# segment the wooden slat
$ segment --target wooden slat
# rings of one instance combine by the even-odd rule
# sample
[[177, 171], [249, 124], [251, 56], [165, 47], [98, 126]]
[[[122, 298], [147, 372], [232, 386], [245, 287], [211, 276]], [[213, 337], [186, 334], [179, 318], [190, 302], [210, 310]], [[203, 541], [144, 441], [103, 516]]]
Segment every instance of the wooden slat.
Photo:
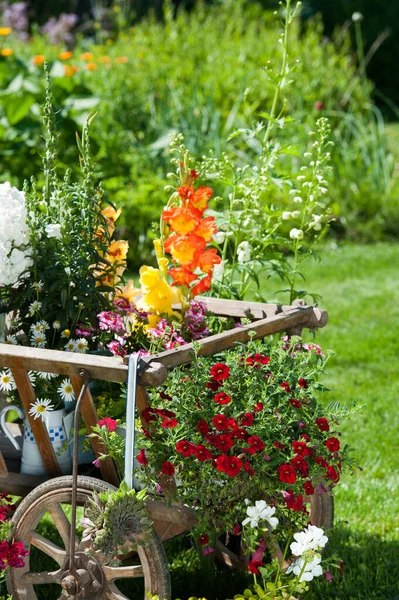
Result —
[[36, 487], [47, 479], [46, 477], [42, 477], [31, 475], [9, 472], [7, 477], [0, 477], [0, 491], [13, 495], [20, 496], [26, 496]]
[[[92, 397], [89, 389], [87, 389], [81, 406], [81, 414], [86, 427], [89, 434], [98, 421], [98, 417]], [[114, 463], [109, 457], [101, 461], [101, 470], [104, 480], [113, 485], [119, 488], [119, 478]], [[80, 376], [71, 376], [71, 382], [77, 399], [83, 386], [82, 380]], [[97, 438], [90, 438], [96, 458], [102, 453], [106, 453], [107, 451]]]
[[2, 453], [0, 451], [0, 477], [7, 477], [8, 475], [8, 469], [7, 467]]
[[[90, 379], [95, 379], [119, 382], [125, 382], [127, 378], [127, 366], [120, 358], [88, 354], [79, 354], [55, 350], [50, 350], [17, 345], [0, 344], [0, 368], [4, 367], [27, 370], [33, 370], [54, 373], [69, 376], [79, 376], [79, 372], [84, 369], [88, 372]], [[153, 386], [160, 385], [167, 378], [167, 373], [163, 365], [152, 362], [150, 368], [139, 377], [140, 384], [146, 386]]]
[[181, 531], [190, 530], [198, 521], [197, 512], [188, 506], [175, 504], [170, 505], [163, 500], [156, 501], [148, 500], [147, 505], [148, 513], [151, 520], [155, 522], [157, 521], [164, 522], [174, 523], [185, 528]]
[[54, 450], [49, 437], [48, 432], [41, 418], [35, 419], [29, 413], [31, 406], [36, 400], [35, 394], [27, 371], [19, 369], [13, 368], [12, 373], [21, 400], [23, 405], [39, 450], [46, 471], [49, 477], [57, 477], [62, 475], [61, 470]]
[[[198, 342], [201, 346], [198, 354], [204, 356], [208, 356], [233, 347], [237, 342], [246, 343], [250, 338], [250, 332], [254, 333], [253, 339], [258, 339], [290, 328], [299, 325], [306, 325], [313, 319], [314, 311], [313, 307], [301, 308], [291, 308], [290, 312], [280, 314], [253, 322], [248, 325], [230, 330], [221, 333], [204, 339]], [[193, 345], [191, 342], [175, 349], [163, 352], [156, 355], [156, 361], [160, 362], [168, 368], [172, 368], [192, 361]]]

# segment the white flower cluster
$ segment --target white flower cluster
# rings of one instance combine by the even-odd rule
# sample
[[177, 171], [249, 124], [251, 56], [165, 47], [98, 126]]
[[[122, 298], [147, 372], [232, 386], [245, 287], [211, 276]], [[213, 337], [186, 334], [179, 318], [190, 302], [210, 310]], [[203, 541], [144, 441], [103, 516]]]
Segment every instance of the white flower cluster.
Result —
[[88, 344], [87, 340], [83, 338], [81, 338], [74, 340], [75, 339], [70, 339], [64, 347], [65, 350], [70, 352], [81, 353], [85, 353], [88, 347]]
[[11, 186], [9, 182], [0, 184], [0, 212], [1, 216], [0, 233], [0, 285], [4, 286], [15, 285], [19, 280], [24, 272], [32, 265], [32, 261], [29, 255], [30, 251], [29, 242], [29, 230], [26, 219], [27, 215], [26, 210], [25, 197], [24, 193]]
[[249, 262], [251, 258], [251, 248], [250, 244], [246, 241], [242, 241], [238, 246], [237, 251], [237, 259], [240, 264], [247, 262]]
[[291, 572], [298, 576], [300, 582], [306, 581], [310, 581], [315, 577], [322, 576], [321, 557], [318, 551], [324, 547], [329, 540], [322, 529], [310, 524], [303, 532], [297, 533], [294, 536], [295, 541], [291, 543], [290, 547], [293, 554], [297, 557], [296, 561], [291, 564], [287, 570], [287, 574]]
[[[275, 512], [275, 507], [270, 507], [264, 500], [255, 501], [255, 506], [248, 506], [246, 512], [248, 516], [242, 523], [243, 526], [249, 523], [251, 528], [255, 528], [259, 526], [259, 521], [266, 521], [270, 526], [273, 530], [277, 526], [279, 522], [277, 518], [273, 516]], [[247, 503], [250, 501], [246, 500], [245, 502]]]

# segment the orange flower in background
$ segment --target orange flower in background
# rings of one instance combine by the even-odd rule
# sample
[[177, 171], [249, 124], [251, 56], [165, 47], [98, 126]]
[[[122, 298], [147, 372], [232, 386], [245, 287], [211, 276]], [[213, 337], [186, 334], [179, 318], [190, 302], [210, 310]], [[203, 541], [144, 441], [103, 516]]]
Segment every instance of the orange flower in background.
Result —
[[92, 62], [88, 62], [86, 66], [87, 70], [93, 71], [97, 69], [97, 65], [96, 64]]
[[71, 77], [74, 73], [78, 72], [78, 66], [66, 65], [64, 67], [64, 76], [67, 77]]
[[106, 219], [112, 221], [114, 224], [122, 212], [122, 208], [119, 208], [117, 211], [113, 206], [109, 205], [108, 206], [104, 208], [101, 212], [101, 213]]
[[199, 295], [211, 289], [212, 282], [212, 278], [211, 274], [204, 276], [195, 286], [193, 286], [190, 291], [191, 295], [192, 296]]
[[133, 280], [129, 280], [126, 285], [121, 288], [117, 291], [116, 298], [121, 298], [126, 300], [130, 303], [137, 299], [142, 293], [140, 288], [135, 288]]
[[0, 54], [4, 57], [8, 57], [12, 55], [13, 55], [14, 51], [13, 49], [9, 48], [2, 48]]
[[165, 241], [164, 246], [165, 251], [171, 253], [174, 260], [184, 266], [190, 265], [192, 263], [197, 262], [200, 255], [205, 249], [206, 243], [204, 239], [194, 233], [185, 236], [179, 235], [175, 235], [171, 236]]
[[93, 53], [87, 52], [80, 54], [80, 59], [86, 61], [91, 61], [94, 57]]
[[213, 189], [202, 186], [195, 190], [193, 186], [180, 186], [177, 191], [181, 199], [185, 201], [193, 208], [200, 210], [202, 212], [204, 212], [208, 206], [208, 202], [211, 197], [213, 193]]
[[59, 54], [58, 57], [61, 60], [69, 60], [71, 57], [72, 59], [73, 54], [71, 51], [64, 51]]
[[107, 257], [109, 257], [112, 262], [121, 262], [126, 260], [129, 245], [127, 241], [123, 240], [113, 240], [108, 248], [107, 253]]
[[217, 227], [215, 223], [215, 217], [207, 217], [204, 219], [202, 219], [198, 227], [195, 232], [199, 236], [203, 238], [207, 242], [213, 241], [212, 240], [213, 235], [217, 233]]
[[104, 64], [108, 64], [111, 63], [111, 58], [108, 56], [100, 56], [98, 60], [100, 60], [98, 61]]
[[195, 230], [199, 224], [201, 219], [201, 212], [188, 206], [183, 207], [175, 207], [170, 210], [165, 210], [162, 214], [162, 219], [170, 225], [173, 231], [180, 235], [185, 235]]
[[199, 268], [206, 274], [212, 273], [213, 269], [216, 264], [220, 264], [222, 261], [221, 257], [219, 256], [216, 248], [209, 248], [200, 255], [198, 263]]
[[36, 66], [41, 66], [45, 61], [45, 56], [43, 55], [35, 55], [32, 60], [33, 64]]
[[128, 63], [128, 59], [129, 60], [127, 56], [120, 56], [115, 58], [115, 62], [120, 64], [124, 64]]
[[6, 36], [10, 34], [12, 30], [10, 27], [0, 27], [0, 36]]
[[168, 271], [169, 275], [174, 279], [174, 285], [183, 286], [183, 285], [189, 287], [191, 283], [197, 280], [197, 275], [193, 273], [190, 268], [181, 266], [182, 267], [173, 267]]

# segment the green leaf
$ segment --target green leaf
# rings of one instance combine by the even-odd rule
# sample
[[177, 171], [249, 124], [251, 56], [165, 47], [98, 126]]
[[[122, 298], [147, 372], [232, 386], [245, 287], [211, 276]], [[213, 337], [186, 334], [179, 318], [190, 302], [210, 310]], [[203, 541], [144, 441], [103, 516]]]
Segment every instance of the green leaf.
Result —
[[35, 101], [34, 96], [26, 93], [22, 93], [13, 95], [3, 97], [2, 102], [4, 111], [8, 121], [10, 125], [15, 125], [24, 119], [28, 114], [32, 105]]

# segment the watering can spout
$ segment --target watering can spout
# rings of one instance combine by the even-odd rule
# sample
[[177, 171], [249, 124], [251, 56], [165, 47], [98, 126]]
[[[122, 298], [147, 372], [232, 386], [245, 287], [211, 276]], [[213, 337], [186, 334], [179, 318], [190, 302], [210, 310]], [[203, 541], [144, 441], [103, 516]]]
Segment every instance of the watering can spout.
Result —
[[9, 430], [6, 424], [6, 416], [8, 412], [12, 410], [12, 411], [16, 412], [21, 419], [24, 419], [24, 415], [20, 408], [14, 405], [11, 405], [6, 407], [1, 411], [0, 416], [0, 425], [1, 429], [5, 435], [12, 444], [14, 448], [18, 451], [22, 450], [18, 443]]

